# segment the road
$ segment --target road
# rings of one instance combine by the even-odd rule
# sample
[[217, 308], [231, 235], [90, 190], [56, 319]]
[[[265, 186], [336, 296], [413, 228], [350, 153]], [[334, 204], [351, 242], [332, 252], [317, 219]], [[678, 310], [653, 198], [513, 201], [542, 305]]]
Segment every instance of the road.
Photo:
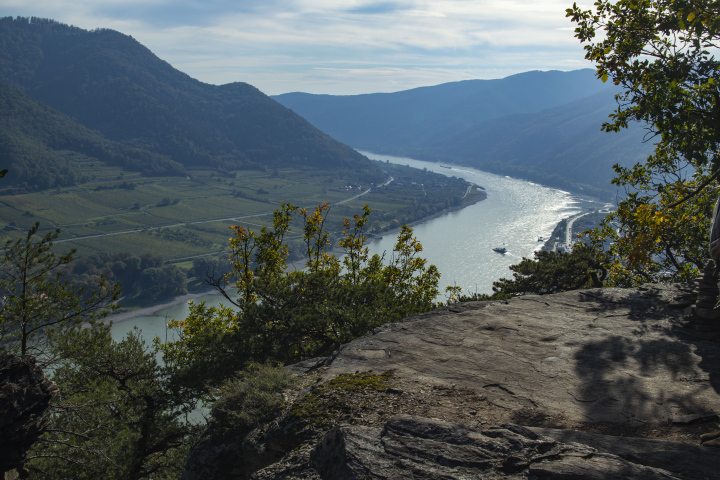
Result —
[[[79, 236], [67, 239], [56, 240], [54, 243], [59, 243], [70, 242], [92, 238], [105, 237], [119, 235], [123, 235], [161, 229], [200, 224], [206, 223], [242, 220], [252, 218], [256, 218], [273, 214], [274, 210], [272, 211], [250, 215], [230, 217], [226, 217], [176, 223], [152, 227], [134, 229], [116, 232]], [[331, 205], [341, 205], [363, 196], [371, 192], [373, 188], [368, 189], [356, 195], [333, 204]], [[390, 177], [387, 182], [378, 186], [386, 186], [394, 180], [394, 177]]]
[[[359, 194], [344, 200], [337, 202], [331, 205], [340, 205], [349, 202], [367, 194], [371, 192], [373, 188], [370, 188], [365, 191]], [[378, 186], [380, 187], [385, 186], [392, 182], [394, 179], [394, 177], [390, 177], [388, 181], [381, 185]]]
[[571, 218], [568, 220], [566, 228], [566, 242], [565, 240], [566, 247], [566, 251], [570, 252], [572, 249], [572, 229], [574, 222], [580, 218], [589, 214], [590, 212], [584, 213]]

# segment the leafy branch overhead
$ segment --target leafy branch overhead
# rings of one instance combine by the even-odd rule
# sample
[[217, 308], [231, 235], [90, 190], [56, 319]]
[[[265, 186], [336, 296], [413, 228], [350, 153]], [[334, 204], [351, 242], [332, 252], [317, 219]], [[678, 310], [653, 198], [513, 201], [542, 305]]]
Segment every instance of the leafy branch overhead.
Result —
[[[596, 64], [598, 76], [604, 81], [610, 79], [624, 91], [616, 96], [620, 107], [611, 117], [613, 121], [604, 125], [604, 130], [613, 131], [628, 127], [628, 122], [633, 120], [646, 122], [653, 133], [659, 137], [659, 147], [666, 152], [671, 152], [696, 167], [709, 167], [714, 173], [718, 168], [718, 144], [720, 140], [720, 106], [718, 88], [720, 81], [720, 65], [712, 52], [718, 45], [720, 38], [720, 8], [715, 1], [624, 1], [612, 2], [605, 0], [596, 3], [596, 11], [582, 11], [575, 5], [567, 11], [573, 22], [577, 22], [576, 37], [585, 43], [586, 58]], [[603, 40], [594, 42], [598, 30], [602, 30]]]
[[651, 281], [688, 279], [694, 277], [709, 257], [707, 234], [714, 202], [718, 193], [716, 178], [720, 169], [718, 146], [720, 142], [720, 63], [715, 57], [720, 40], [720, 4], [712, 1], [666, 0], [622, 0], [618, 1], [598, 0], [591, 10], [582, 10], [575, 4], [566, 13], [576, 25], [575, 35], [585, 46], [586, 58], [596, 65], [598, 79], [615, 83], [624, 89], [616, 97], [619, 106], [602, 127], [606, 132], [615, 132], [627, 127], [634, 120], [647, 126], [646, 140], [655, 144], [654, 153], [645, 160], [629, 168], [615, 165], [616, 176], [613, 183], [624, 188], [626, 193], [616, 212], [608, 217], [603, 226], [589, 235], [609, 243], [613, 259], [608, 266], [610, 284], [631, 285]]

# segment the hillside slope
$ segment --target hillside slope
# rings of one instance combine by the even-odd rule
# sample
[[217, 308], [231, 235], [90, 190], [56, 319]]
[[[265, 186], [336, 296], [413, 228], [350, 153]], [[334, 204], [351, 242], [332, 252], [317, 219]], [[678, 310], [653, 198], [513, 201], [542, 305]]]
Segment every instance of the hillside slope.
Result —
[[186, 166], [215, 166], [227, 168], [243, 168], [304, 165], [326, 169], [362, 171], [369, 177], [378, 177], [379, 172], [368, 160], [350, 148], [336, 141], [250, 85], [239, 83], [217, 86], [202, 83], [173, 68], [131, 37], [106, 29], [88, 31], [42, 19], [14, 19], [0, 18], [0, 81], [15, 87], [110, 139], [165, 155]]
[[23, 183], [42, 189], [60, 186], [67, 186], [87, 180], [82, 165], [87, 162], [100, 161], [149, 175], [185, 175], [185, 167], [166, 156], [108, 140], [98, 133], [90, 130], [57, 111], [37, 101], [8, 85], [0, 83], [0, 155], [3, 167], [10, 170], [14, 185], [22, 187]]
[[652, 145], [643, 142], [643, 131], [639, 127], [614, 135], [603, 134], [599, 128], [616, 107], [614, 96], [618, 90], [597, 80], [591, 69], [568, 72], [528, 72], [497, 80], [479, 80], [451, 83], [387, 94], [336, 96], [293, 93], [274, 97], [335, 138], [357, 148], [380, 153], [410, 156], [421, 159], [461, 163], [483, 169], [530, 178], [561, 186], [580, 183], [606, 190], [613, 175], [612, 164], [628, 165], [643, 159], [650, 153]]
[[637, 124], [631, 124], [630, 129], [616, 133], [601, 132], [600, 127], [615, 106], [615, 88], [609, 88], [570, 103], [534, 113], [512, 115], [491, 120], [422, 145], [414, 154], [425, 159], [440, 158], [491, 170], [514, 167], [536, 175], [557, 175], [573, 181], [601, 188], [609, 186], [614, 174], [612, 167], [616, 162], [626, 166], [642, 161], [651, 153], [652, 144], [644, 141], [643, 136], [646, 132]]
[[572, 72], [528, 72], [497, 80], [471, 80], [418, 88], [399, 92], [346, 96], [316, 95], [301, 93], [290, 93], [272, 97], [277, 101], [299, 113], [313, 124], [333, 137], [358, 148], [374, 151], [394, 149], [401, 145], [421, 144], [432, 138], [441, 138], [448, 133], [465, 129], [489, 120], [512, 114], [535, 112], [580, 98], [604, 87], [595, 79], [591, 69]]

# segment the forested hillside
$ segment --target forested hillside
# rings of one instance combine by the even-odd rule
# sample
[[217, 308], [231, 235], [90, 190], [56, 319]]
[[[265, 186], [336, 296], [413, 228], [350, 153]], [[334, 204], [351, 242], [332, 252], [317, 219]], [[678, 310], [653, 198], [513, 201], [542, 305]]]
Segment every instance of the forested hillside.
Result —
[[411, 156], [419, 159], [460, 163], [491, 171], [523, 177], [562, 187], [570, 187], [585, 184], [606, 190], [613, 175], [612, 164], [628, 165], [645, 159], [652, 146], [641, 141], [643, 133], [639, 128], [613, 135], [601, 133], [600, 126], [615, 108], [615, 88], [596, 79], [591, 69], [569, 72], [528, 72], [496, 80], [478, 80], [457, 82], [387, 94], [336, 96], [293, 93], [273, 97], [278, 101], [302, 115], [319, 128], [336, 138], [356, 148], [382, 153]]
[[508, 168], [514, 168], [520, 173], [548, 183], [558, 182], [562, 179], [603, 188], [608, 187], [615, 174], [611, 167], [616, 163], [628, 165], [645, 160], [652, 149], [652, 144], [643, 142], [644, 130], [638, 125], [631, 125], [630, 130], [617, 133], [602, 132], [600, 127], [615, 107], [615, 88], [607, 88], [599, 92], [567, 104], [533, 113], [510, 115], [486, 121], [467, 129], [428, 142], [412, 154], [423, 159], [443, 159], [475, 166], [491, 171], [506, 172]]
[[591, 69], [572, 72], [529, 72], [497, 80], [468, 80], [397, 92], [345, 96], [315, 95], [303, 93], [291, 93], [274, 96], [277, 101], [299, 113], [320, 129], [332, 136], [355, 147], [373, 151], [390, 150], [443, 138], [448, 134], [480, 124], [488, 120], [514, 114], [535, 112], [581, 98], [604, 88], [603, 84], [595, 79]]
[[0, 153], [3, 168], [11, 169], [14, 188], [22, 190], [30, 186], [41, 189], [83, 183], [89, 180], [82, 166], [88, 162], [100, 161], [149, 175], [178, 175], [186, 173], [184, 167], [167, 156], [108, 140], [98, 133], [90, 130], [57, 111], [37, 101], [8, 85], [0, 83]]
[[164, 155], [185, 166], [221, 167], [226, 169], [289, 166], [307, 166], [337, 170], [351, 170], [369, 179], [380, 178], [377, 168], [361, 155], [316, 129], [309, 123], [248, 84], [239, 83], [217, 86], [202, 83], [175, 69], [132, 38], [112, 30], [101, 29], [88, 31], [47, 20], [6, 17], [0, 20], [0, 81], [19, 89], [111, 140]]

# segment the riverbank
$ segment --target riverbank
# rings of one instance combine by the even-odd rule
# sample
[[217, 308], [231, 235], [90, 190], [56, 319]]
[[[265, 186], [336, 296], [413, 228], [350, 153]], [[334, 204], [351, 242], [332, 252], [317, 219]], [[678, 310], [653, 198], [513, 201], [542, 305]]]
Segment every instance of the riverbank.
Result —
[[[487, 199], [487, 195], [483, 190], [484, 195], [477, 195], [471, 200], [465, 203], [458, 205], [452, 206], [412, 222], [407, 225], [412, 227], [429, 221], [453, 212], [460, 210], [478, 203]], [[378, 240], [388, 236], [396, 236], [401, 231], [401, 227], [400, 227], [385, 231], [380, 234], [368, 234], [367, 237], [369, 241]]]
[[151, 316], [164, 309], [190, 301], [198, 298], [216, 293], [215, 289], [209, 289], [204, 291], [189, 293], [168, 299], [161, 303], [146, 307], [139, 308], [109, 315], [103, 320], [106, 322], [120, 323], [140, 317]]
[[[199, 292], [193, 292], [171, 298], [166, 300], [161, 303], [112, 314], [105, 318], [106, 322], [120, 323], [140, 317], [151, 316], [164, 309], [190, 301], [207, 295], [211, 295], [218, 292], [214, 289], [209, 289]], [[416, 225], [464, 208], [486, 199], [486, 195], [476, 195], [473, 199], [465, 203], [447, 208], [411, 223], [410, 226]], [[372, 241], [390, 235], [396, 236], [400, 231], [400, 227], [383, 233], [382, 235], [376, 235], [372, 234], [368, 235], [368, 241]], [[337, 254], [345, 253], [342, 249], [334, 248], [333, 252]]]
[[[492, 283], [509, 274], [508, 267], [519, 262], [523, 257], [531, 258], [535, 249], [541, 245], [537, 240], [538, 236], [548, 237], [559, 221], [587, 210], [581, 200], [567, 192], [548, 188], [537, 184], [466, 168], [460, 169], [443, 169], [439, 165], [408, 159], [388, 159], [395, 162], [407, 163], [414, 168], [431, 170], [457, 176], [471, 183], [483, 186], [488, 195], [486, 199], [466, 197], [467, 203], [451, 207], [412, 222], [415, 235], [424, 247], [421, 254], [443, 274], [437, 287], [443, 292], [447, 286], [457, 285], [469, 292], [492, 293]], [[124, 322], [113, 327], [118, 338], [122, 338], [133, 324], [139, 325], [149, 337], [164, 337], [166, 333], [164, 315], [168, 313], [168, 318], [183, 318], [188, 310], [175, 305], [155, 315]], [[392, 253], [399, 229], [393, 229], [368, 237], [371, 254]], [[508, 254], [500, 255], [491, 249], [504, 243]], [[135, 310], [117, 318], [128, 319], [140, 314], [141, 310]], [[145, 311], [149, 313], [158, 312], [160, 305]], [[208, 303], [217, 300], [209, 296]], [[595, 209], [603, 206], [594, 203]], [[178, 300], [185, 301], [187, 297]]]

